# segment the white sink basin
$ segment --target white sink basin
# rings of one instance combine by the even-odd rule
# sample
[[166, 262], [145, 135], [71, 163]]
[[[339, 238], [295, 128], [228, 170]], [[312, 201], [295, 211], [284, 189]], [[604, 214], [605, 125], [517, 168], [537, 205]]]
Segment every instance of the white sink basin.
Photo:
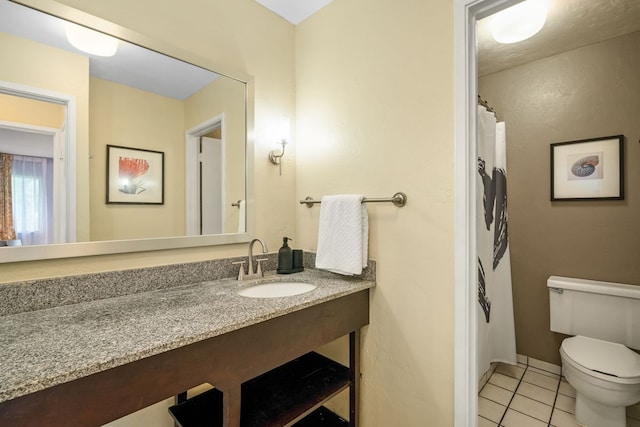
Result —
[[269, 298], [293, 296], [308, 292], [316, 288], [316, 285], [300, 282], [274, 282], [272, 283], [267, 283], [259, 284], [239, 290], [238, 294], [242, 296], [254, 298]]

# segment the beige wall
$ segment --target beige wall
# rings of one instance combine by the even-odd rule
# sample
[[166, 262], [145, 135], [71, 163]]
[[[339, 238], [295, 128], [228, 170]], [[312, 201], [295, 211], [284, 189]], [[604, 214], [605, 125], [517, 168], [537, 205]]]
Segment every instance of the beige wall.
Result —
[[0, 120], [59, 129], [63, 126], [65, 119], [65, 108], [60, 105], [48, 102], [35, 100], [6, 94], [0, 94]]
[[[370, 224], [370, 256], [378, 262], [377, 287], [372, 291], [370, 324], [363, 333], [362, 426], [449, 426], [453, 424], [453, 271], [453, 163], [453, 89], [452, 2], [413, 0], [398, 2], [394, 0], [336, 0], [296, 28], [297, 184], [297, 198], [340, 193], [360, 193], [370, 197], [388, 197], [399, 191], [407, 192], [408, 204], [398, 209], [390, 204], [370, 204], [368, 208]], [[298, 209], [295, 245], [311, 251], [316, 248], [319, 207]]]
[[[518, 353], [559, 364], [558, 348], [563, 336], [550, 332], [548, 297], [546, 278], [553, 275], [636, 284], [640, 285], [640, 263], [637, 256], [640, 251], [640, 196], [637, 190], [640, 172], [634, 161], [640, 156], [640, 124], [638, 120], [640, 109], [640, 33], [635, 33], [483, 77], [479, 81], [480, 94], [497, 110], [499, 118], [507, 123], [507, 140], [509, 224], [517, 343]], [[551, 143], [584, 139], [619, 134], [625, 134], [625, 201], [607, 201], [550, 202], [550, 184], [549, 147]]]
[[[88, 176], [88, 108], [89, 86], [88, 71], [89, 63], [86, 57], [0, 32], [0, 80], [19, 84], [64, 94], [75, 96], [77, 108], [76, 126], [77, 168], [79, 176]], [[77, 180], [77, 236], [79, 241], [88, 240], [89, 228], [89, 183], [85, 180]], [[10, 281], [3, 278], [0, 281]], [[34, 62], [34, 58], [40, 59]]]
[[[177, 236], [185, 236], [185, 190], [184, 105], [182, 101], [97, 78], [91, 78], [89, 111], [90, 121], [90, 149], [92, 156], [90, 172], [91, 198], [91, 231], [90, 240], [94, 241]], [[105, 204], [107, 144], [132, 148], [164, 152], [164, 205], [137, 205]]]

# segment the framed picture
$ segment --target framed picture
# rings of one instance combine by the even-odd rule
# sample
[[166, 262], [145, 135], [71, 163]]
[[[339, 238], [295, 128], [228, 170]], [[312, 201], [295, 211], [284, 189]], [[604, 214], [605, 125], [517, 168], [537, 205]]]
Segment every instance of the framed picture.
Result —
[[164, 204], [164, 152], [111, 145], [107, 145], [107, 179], [106, 200], [107, 204]]
[[551, 144], [551, 181], [550, 185], [551, 201], [570, 200], [599, 200], [603, 199], [620, 200], [624, 198], [623, 171], [623, 135], [612, 136]]

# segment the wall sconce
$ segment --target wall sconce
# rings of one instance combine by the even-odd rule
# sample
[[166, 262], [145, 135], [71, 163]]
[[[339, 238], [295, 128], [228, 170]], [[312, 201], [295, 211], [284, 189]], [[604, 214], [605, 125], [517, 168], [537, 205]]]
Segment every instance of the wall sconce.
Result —
[[279, 142], [276, 143], [282, 146], [280, 154], [276, 154], [274, 150], [270, 151], [268, 157], [271, 163], [279, 166], [279, 174], [282, 175], [282, 158], [285, 153], [285, 146], [288, 142], [290, 131], [290, 125], [288, 117], [282, 117], [280, 121], [278, 132]]

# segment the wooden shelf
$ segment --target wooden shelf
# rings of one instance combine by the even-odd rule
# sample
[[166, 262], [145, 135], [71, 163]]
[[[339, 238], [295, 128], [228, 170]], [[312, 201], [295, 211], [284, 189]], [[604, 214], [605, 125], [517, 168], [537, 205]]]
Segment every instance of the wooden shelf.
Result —
[[[311, 352], [242, 384], [241, 389], [241, 426], [246, 427], [281, 426], [294, 424], [300, 427], [309, 427], [325, 425], [332, 426], [348, 425], [348, 423], [320, 405], [351, 385], [349, 368], [316, 353]], [[213, 389], [168, 409], [180, 427], [215, 427], [222, 426], [222, 394], [219, 390]]]
[[292, 426], [297, 427], [345, 427], [349, 426], [349, 422], [345, 420], [323, 406], [321, 406], [303, 419]]

